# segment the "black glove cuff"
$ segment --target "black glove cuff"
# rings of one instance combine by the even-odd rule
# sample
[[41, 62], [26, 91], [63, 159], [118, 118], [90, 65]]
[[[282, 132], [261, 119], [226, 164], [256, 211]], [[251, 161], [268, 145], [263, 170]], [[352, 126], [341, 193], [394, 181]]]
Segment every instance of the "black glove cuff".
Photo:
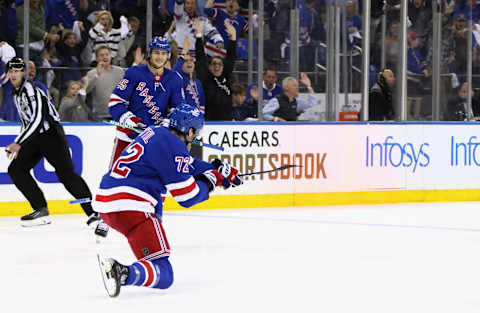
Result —
[[209, 192], [213, 191], [215, 187], [211, 181], [203, 174], [198, 174], [200, 175], [195, 176], [195, 180], [198, 181], [202, 181], [206, 183], [209, 188]]

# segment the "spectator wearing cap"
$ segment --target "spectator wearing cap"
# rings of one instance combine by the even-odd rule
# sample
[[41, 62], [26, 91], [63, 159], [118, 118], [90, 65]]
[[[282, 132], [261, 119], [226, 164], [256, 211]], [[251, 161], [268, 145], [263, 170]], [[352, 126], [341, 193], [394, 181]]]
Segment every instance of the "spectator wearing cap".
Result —
[[407, 61], [408, 81], [407, 79], [408, 87], [408, 92], [407, 103], [409, 119], [412, 118], [416, 120], [420, 119], [421, 104], [423, 93], [423, 78], [429, 75], [427, 67], [427, 63], [418, 48], [419, 46], [419, 39], [415, 32], [409, 32], [408, 37], [408, 43], [409, 45], [407, 53]]

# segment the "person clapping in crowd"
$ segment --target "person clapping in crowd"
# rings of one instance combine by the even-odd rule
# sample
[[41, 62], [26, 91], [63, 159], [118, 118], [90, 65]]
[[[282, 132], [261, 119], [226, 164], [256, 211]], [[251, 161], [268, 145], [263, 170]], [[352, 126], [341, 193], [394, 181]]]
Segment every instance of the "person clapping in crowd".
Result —
[[89, 109], [85, 102], [86, 96], [86, 89], [88, 85], [88, 79], [85, 75], [81, 81], [71, 81], [68, 87], [67, 93], [63, 98], [60, 105], [59, 109], [59, 113], [61, 121], [68, 122], [81, 122], [90, 120], [94, 120], [93, 119], [90, 108]]
[[307, 88], [308, 92], [307, 98], [305, 99], [299, 97], [299, 85], [297, 79], [293, 77], [287, 77], [282, 82], [284, 93], [273, 98], [267, 103], [263, 109], [263, 116], [264, 120], [277, 121], [296, 121], [298, 116], [305, 110], [316, 105], [318, 100], [316, 94], [311, 86], [311, 82], [307, 74], [300, 72], [300, 82], [304, 84]]

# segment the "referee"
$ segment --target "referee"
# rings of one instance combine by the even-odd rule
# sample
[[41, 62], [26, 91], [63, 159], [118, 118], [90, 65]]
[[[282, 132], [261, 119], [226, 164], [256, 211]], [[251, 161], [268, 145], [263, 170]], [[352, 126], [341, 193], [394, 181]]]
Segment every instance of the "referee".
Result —
[[[36, 182], [30, 174], [30, 170], [44, 157], [54, 167], [59, 180], [76, 199], [85, 198], [91, 198], [91, 193], [85, 181], [74, 172], [74, 168], [65, 134], [60, 122], [59, 116], [54, 106], [44, 92], [25, 79], [25, 63], [20, 57], [14, 57], [7, 64], [8, 76], [13, 86], [13, 96], [22, 124], [20, 133], [12, 144], [7, 146], [6, 150], [8, 158], [12, 160], [8, 168], [8, 173], [15, 185], [26, 198], [34, 211], [20, 218], [22, 226], [32, 226], [50, 224], [49, 213], [44, 195]], [[86, 203], [81, 205], [88, 217], [87, 225], [99, 220], [98, 214], [92, 210], [90, 203]]]

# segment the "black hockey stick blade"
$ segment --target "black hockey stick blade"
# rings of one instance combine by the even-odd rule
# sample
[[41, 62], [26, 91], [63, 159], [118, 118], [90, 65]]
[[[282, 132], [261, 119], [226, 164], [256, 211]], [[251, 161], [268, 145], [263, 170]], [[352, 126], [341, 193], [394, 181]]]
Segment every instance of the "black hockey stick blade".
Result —
[[295, 167], [303, 167], [299, 165], [289, 164], [290, 165], [285, 165], [278, 168], [273, 169], [269, 170], [255, 172], [240, 174], [237, 176], [241, 177], [250, 175], [254, 175], [267, 173], [272, 172], [279, 171], [290, 168]]

